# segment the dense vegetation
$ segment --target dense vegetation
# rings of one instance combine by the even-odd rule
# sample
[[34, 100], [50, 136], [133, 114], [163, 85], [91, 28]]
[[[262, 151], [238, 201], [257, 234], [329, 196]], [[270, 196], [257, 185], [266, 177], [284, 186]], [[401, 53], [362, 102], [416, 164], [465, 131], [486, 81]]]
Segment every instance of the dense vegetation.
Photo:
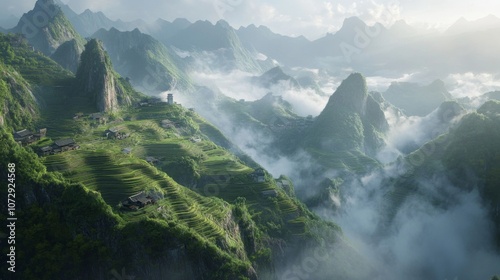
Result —
[[0, 61], [2, 61], [4, 65], [8, 65], [17, 71], [29, 82], [34, 85], [41, 86], [59, 86], [69, 79], [72, 75], [71, 72], [65, 70], [52, 60], [40, 53], [32, 49], [21, 35], [13, 34], [3, 35], [5, 34], [0, 34]]
[[[339, 232], [336, 226], [322, 222], [294, 197], [292, 184], [288, 181], [287, 188], [278, 187], [286, 178], [274, 179], [267, 173], [264, 182], [256, 182], [251, 174], [258, 165], [242, 153], [217, 129], [194, 112], [177, 105], [168, 105], [146, 100], [149, 105], [141, 107], [124, 107], [107, 115], [107, 123], [97, 123], [86, 115], [95, 112], [95, 105], [80, 93], [81, 87], [72, 87], [80, 81], [81, 71], [76, 79], [48, 58], [29, 49], [24, 42], [14, 48], [12, 40], [17, 37], [3, 36], [7, 65], [2, 64], [3, 78], [0, 89], [11, 111], [4, 113], [4, 128], [48, 127], [48, 137], [28, 147], [22, 147], [14, 142], [11, 133], [2, 128], [2, 165], [14, 161], [20, 170], [19, 177], [19, 219], [26, 222], [19, 237], [19, 274], [25, 279], [81, 278], [97, 278], [126, 266], [134, 275], [149, 277], [159, 273], [169, 273], [183, 277], [187, 275], [197, 278], [203, 275], [209, 279], [236, 279], [255, 278], [257, 274], [272, 273], [278, 260], [282, 258], [283, 244], [317, 239], [327, 232]], [[80, 150], [40, 158], [34, 154], [38, 149], [64, 137], [73, 137], [80, 146]], [[121, 207], [121, 200], [142, 191], [155, 198], [156, 205], [128, 212]], [[111, 62], [101, 47], [90, 47], [82, 62], [87, 56], [100, 58], [90, 59], [115, 75]], [[33, 65], [44, 63], [53, 69], [42, 76], [29, 76], [28, 65], [16, 62], [26, 58], [33, 59]], [[117, 126], [130, 136], [123, 140], [104, 138], [104, 131]], [[34, 109], [32, 117], [23, 115], [28, 103]], [[144, 160], [148, 156], [155, 157], [159, 162], [152, 166]], [[16, 80], [17, 91], [8, 88], [10, 80]], [[172, 251], [180, 252], [175, 258], [165, 258]], [[37, 89], [36, 99], [28, 92], [32, 87]], [[132, 154], [123, 154], [122, 149], [132, 147]], [[286, 250], [302, 250], [293, 246]], [[127, 82], [128, 88], [119, 91], [133, 90]], [[78, 112], [82, 118], [73, 119]], [[99, 45], [96, 40], [88, 44]]]

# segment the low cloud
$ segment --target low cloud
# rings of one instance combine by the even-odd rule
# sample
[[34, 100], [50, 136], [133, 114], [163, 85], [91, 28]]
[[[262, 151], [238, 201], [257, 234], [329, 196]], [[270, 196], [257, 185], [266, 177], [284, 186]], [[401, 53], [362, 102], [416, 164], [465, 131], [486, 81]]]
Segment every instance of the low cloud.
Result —
[[408, 196], [399, 207], [395, 207], [388, 191], [383, 182], [390, 174], [385, 171], [378, 171], [359, 179], [352, 179], [343, 184], [343, 207], [335, 213], [328, 209], [315, 209], [322, 217], [339, 224], [355, 248], [378, 269], [373, 279], [396, 280], [405, 279], [488, 279], [498, 271], [499, 255], [494, 250], [495, 246], [491, 221], [477, 191], [465, 192], [453, 186], [444, 178], [434, 178], [420, 182], [418, 190]]
[[476, 73], [468, 72], [466, 73], [460, 73], [450, 74], [445, 80], [445, 81], [449, 88], [451, 94], [456, 98], [471, 97], [477, 97], [483, 94], [488, 92], [500, 90], [500, 74], [482, 73]]
[[[329, 96], [318, 94], [315, 90], [310, 88], [300, 89], [292, 87], [289, 83], [283, 82], [273, 85], [269, 88], [264, 88], [251, 82], [251, 78], [255, 75], [250, 73], [238, 70], [234, 70], [227, 73], [212, 71], [198, 72], [193, 72], [191, 76], [194, 82], [207, 86], [227, 96], [238, 100], [243, 99], [246, 101], [254, 101], [260, 99], [270, 92], [274, 95], [282, 96], [284, 100], [288, 101], [293, 106], [295, 113], [304, 117], [310, 115], [317, 116], [327, 104]], [[334, 85], [332, 81], [328, 81], [321, 86], [327, 90]]]
[[416, 150], [429, 141], [434, 139], [445, 132], [453, 125], [457, 123], [466, 112], [458, 105], [452, 106], [444, 111], [439, 108], [436, 109], [428, 115], [423, 117], [415, 116], [405, 116], [397, 109], [393, 107], [386, 108], [384, 112], [385, 116], [388, 121], [390, 129], [386, 135], [386, 146], [381, 149], [377, 155], [378, 160], [386, 164], [395, 161], [399, 156], [407, 154]]

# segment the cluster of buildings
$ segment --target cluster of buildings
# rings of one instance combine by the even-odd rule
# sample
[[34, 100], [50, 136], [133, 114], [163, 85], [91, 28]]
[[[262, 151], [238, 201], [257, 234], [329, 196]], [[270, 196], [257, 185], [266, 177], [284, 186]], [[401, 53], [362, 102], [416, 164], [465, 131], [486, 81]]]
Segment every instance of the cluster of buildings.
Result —
[[[66, 139], [61, 139], [56, 141], [51, 145], [46, 146], [42, 147], [37, 151], [40, 156], [44, 156], [56, 154], [67, 151], [79, 149], [80, 147], [71, 137]], [[26, 129], [21, 130], [14, 133], [14, 138], [17, 143], [23, 145], [28, 145], [33, 143], [45, 137], [47, 132], [47, 128], [42, 128], [36, 133]]]
[[14, 140], [18, 143], [22, 145], [28, 145], [33, 143], [37, 141], [46, 136], [47, 130], [48, 129], [45, 128], [41, 129], [37, 132], [36, 133], [26, 129], [21, 130], [14, 133]]
[[75, 150], [79, 149], [81, 147], [71, 138], [65, 138], [67, 139], [62, 139], [55, 141], [52, 145], [41, 147], [39, 151], [39, 155], [44, 156], [50, 155], [57, 154], [68, 151]]

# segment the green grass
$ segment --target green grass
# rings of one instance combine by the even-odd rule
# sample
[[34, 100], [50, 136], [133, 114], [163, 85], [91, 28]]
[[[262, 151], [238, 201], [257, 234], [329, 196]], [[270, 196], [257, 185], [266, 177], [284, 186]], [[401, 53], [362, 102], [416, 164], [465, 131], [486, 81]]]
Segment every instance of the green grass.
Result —
[[[126, 119], [96, 127], [83, 120], [73, 120], [72, 115], [77, 112], [87, 113], [90, 109], [77, 104], [65, 107], [71, 109], [64, 113], [64, 106], [45, 113], [44, 118], [52, 138], [73, 137], [81, 147], [81, 150], [45, 157], [44, 162], [49, 170], [59, 171], [68, 179], [85, 184], [88, 188], [100, 192], [104, 200], [108, 204], [127, 221], [139, 221], [147, 217], [151, 217], [178, 222], [194, 230], [204, 238], [220, 244], [229, 244], [234, 252], [241, 250], [241, 240], [226, 232], [230, 230], [220, 221], [226, 220], [232, 209], [228, 205], [240, 197], [245, 197], [250, 211], [261, 228], [272, 236], [282, 236], [286, 234], [303, 235], [307, 233], [309, 219], [297, 201], [291, 198], [270, 178], [264, 183], [255, 183], [249, 176], [253, 169], [244, 164], [237, 156], [208, 140], [208, 137], [199, 131], [199, 125], [206, 123], [199, 116], [178, 106], [158, 105], [124, 110], [115, 115], [115, 119]], [[180, 185], [168, 176], [171, 165], [184, 158], [194, 159], [196, 171], [200, 176], [200, 182], [191, 190]], [[117, 205], [127, 197], [144, 190], [154, 190], [164, 196], [157, 204], [134, 212], [118, 210]], [[129, 138], [122, 140], [109, 140], [104, 137], [104, 130], [117, 126], [121, 127], [131, 134]], [[175, 130], [162, 128], [160, 124], [162, 119], [168, 119], [177, 124]], [[262, 191], [276, 189], [280, 195], [274, 198], [267, 198], [262, 195]], [[53, 105], [65, 102], [57, 98], [57, 91], [54, 96], [49, 95], [45, 100]], [[153, 156], [161, 161], [155, 166], [145, 162], [146, 156]], [[132, 152], [129, 156], [121, 153], [124, 147], [132, 147]], [[201, 142], [191, 142], [192, 137], [201, 138]]]
[[[62, 172], [68, 179], [85, 184], [89, 188], [100, 192], [105, 202], [114, 207], [115, 211], [119, 213], [129, 222], [140, 220], [152, 215], [158, 218], [175, 221], [192, 229], [203, 237], [211, 241], [224, 240], [235, 252], [242, 249], [241, 240], [237, 239], [226, 233], [225, 225], [221, 221], [230, 214], [231, 208], [225, 203], [215, 198], [207, 198], [179, 185], [165, 174], [141, 160], [127, 155], [119, 155], [105, 151], [95, 151], [81, 150], [45, 157], [45, 164], [49, 170]], [[117, 206], [119, 202], [134, 194], [145, 190], [153, 190], [157, 193], [161, 193], [164, 197], [156, 205], [148, 206], [136, 212], [119, 210]]]

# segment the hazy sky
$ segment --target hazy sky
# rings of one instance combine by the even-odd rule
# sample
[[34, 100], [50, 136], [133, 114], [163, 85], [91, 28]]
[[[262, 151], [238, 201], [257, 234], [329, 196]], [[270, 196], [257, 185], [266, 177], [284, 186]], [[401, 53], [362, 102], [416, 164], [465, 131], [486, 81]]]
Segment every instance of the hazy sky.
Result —
[[[81, 12], [88, 8], [94, 11], [102, 11], [112, 19], [131, 20], [141, 18], [150, 22], [158, 18], [172, 20], [178, 17], [185, 17], [192, 21], [200, 19], [207, 19], [214, 22], [220, 19], [225, 19], [234, 27], [253, 23], [257, 25], [266, 25], [276, 32], [289, 35], [305, 35], [310, 38], [316, 38], [328, 32], [333, 32], [339, 29], [344, 18], [355, 15], [370, 23], [379, 21], [388, 25], [399, 19], [404, 19], [413, 25], [428, 26], [443, 28], [448, 26], [462, 16], [467, 19], [472, 20], [483, 17], [489, 14], [500, 15], [500, 1], [494, 0], [467, 1], [463, 0], [423, 0], [419, 1], [401, 0], [368, 0], [354, 1], [340, 0], [336, 1], [320, 0], [173, 0], [167, 1], [163, 0], [60, 0], [70, 5], [76, 12]], [[35, 0], [0, 0], [1, 7], [0, 18], [12, 15], [19, 17], [34, 6]]]

